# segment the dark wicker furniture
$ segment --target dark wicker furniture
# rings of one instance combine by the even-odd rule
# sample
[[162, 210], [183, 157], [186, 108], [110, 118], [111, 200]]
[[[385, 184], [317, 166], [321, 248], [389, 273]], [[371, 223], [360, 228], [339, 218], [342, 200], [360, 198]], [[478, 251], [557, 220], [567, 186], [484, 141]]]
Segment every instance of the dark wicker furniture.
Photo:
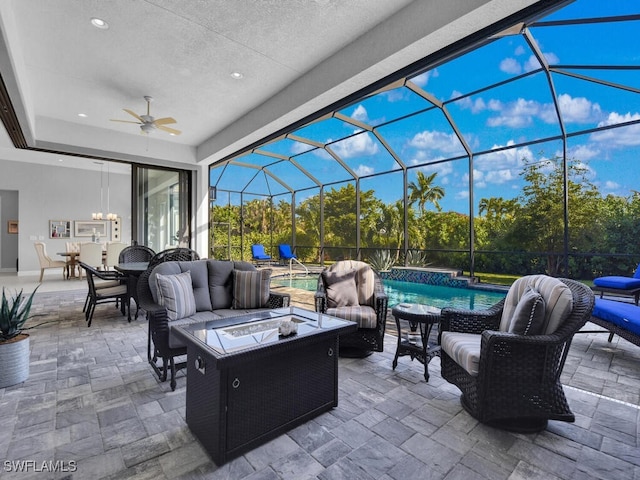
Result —
[[133, 245], [124, 248], [119, 254], [118, 263], [145, 262], [149, 262], [155, 254], [154, 250], [146, 246], [142, 245]]
[[[429, 381], [428, 364], [432, 358], [440, 355], [440, 346], [433, 342], [429, 342], [433, 326], [439, 324], [441, 311], [439, 308], [417, 304], [399, 304], [392, 308], [392, 314], [395, 320], [398, 335], [396, 353], [392, 365], [394, 371], [397, 366], [399, 357], [409, 355], [411, 360], [416, 359], [424, 365], [424, 375], [425, 381]], [[403, 320], [405, 324], [403, 329]]]
[[208, 339], [215, 336], [224, 337], [220, 322], [215, 323], [216, 334], [207, 336], [205, 332], [212, 330], [209, 322], [176, 328], [177, 334], [183, 337], [187, 346], [187, 359], [186, 420], [191, 430], [209, 453], [215, 463], [219, 465], [274, 438], [314, 417], [338, 405], [338, 336], [356, 329], [356, 323], [326, 316], [318, 322], [319, 314], [294, 307], [225, 319], [225, 326], [252, 323], [263, 318], [274, 319], [274, 315], [290, 315], [307, 321], [299, 325], [297, 334], [279, 338], [276, 331], [268, 342], [227, 352], [216, 343], [208, 343]]
[[581, 283], [567, 279], [559, 279], [571, 289], [573, 297], [573, 308], [569, 316], [552, 334], [532, 335], [521, 335], [498, 331], [505, 299], [488, 309], [481, 311], [460, 310], [449, 308], [442, 309], [441, 315], [440, 334], [448, 331], [482, 334], [478, 376], [473, 376], [449, 357], [446, 351], [441, 350], [441, 365], [442, 377], [462, 390], [461, 402], [464, 408], [479, 421], [501, 428], [514, 431], [539, 431], [545, 429], [548, 419], [573, 422], [575, 418], [569, 407], [560, 382], [560, 377], [573, 336], [589, 319], [594, 303], [594, 295], [590, 288]]
[[[361, 303], [360, 306], [364, 308], [370, 308], [375, 311], [376, 323], [374, 328], [360, 328], [354, 333], [341, 337], [341, 355], [347, 357], [363, 357], [369, 355], [373, 351], [382, 352], [384, 347], [384, 336], [386, 324], [388, 301], [380, 276], [369, 265], [364, 262], [352, 260], [338, 261], [324, 270], [330, 272], [337, 272], [352, 269], [357, 270], [356, 281], [363, 272], [373, 281], [373, 293], [366, 303]], [[326, 288], [321, 274], [318, 278], [317, 290], [315, 294], [315, 311], [325, 313], [329, 310], [329, 301]], [[347, 308], [330, 309], [329, 314], [351, 320], [357, 320], [350, 316], [351, 311]], [[362, 288], [361, 284], [356, 287]]]
[[[186, 355], [186, 347], [175, 348], [170, 346], [170, 335], [171, 323], [168, 318], [166, 309], [155, 302], [149, 284], [149, 280], [154, 269], [168, 258], [174, 258], [181, 255], [190, 256], [188, 249], [172, 249], [171, 255], [164, 255], [162, 251], [150, 261], [149, 267], [138, 279], [137, 293], [140, 306], [146, 312], [149, 330], [148, 347], [148, 360], [161, 381], [165, 381], [170, 370], [170, 384], [173, 391], [176, 386], [175, 374], [177, 370], [186, 367], [185, 362], [176, 362], [174, 358]], [[290, 298], [289, 294], [281, 294], [270, 292], [267, 308], [269, 309], [285, 307], [289, 305]], [[202, 260], [213, 264], [217, 262], [224, 263], [232, 263], [238, 269], [256, 271], [255, 267], [247, 262], [229, 262], [213, 260]], [[227, 309], [219, 314], [226, 316], [238, 316], [248, 312], [242, 310], [237, 310]], [[190, 260], [176, 262], [187, 269]], [[162, 364], [157, 363], [161, 360]]]
[[[80, 267], [86, 271], [88, 286], [88, 294], [84, 309], [87, 326], [91, 326], [92, 320], [96, 305], [106, 303], [119, 302], [122, 314], [125, 315], [125, 308], [128, 303], [128, 291], [126, 283], [126, 277], [115, 271], [100, 271], [93, 267], [82, 262], [79, 262]], [[97, 288], [96, 279], [111, 282], [108, 287]], [[132, 321], [129, 314], [128, 322]]]

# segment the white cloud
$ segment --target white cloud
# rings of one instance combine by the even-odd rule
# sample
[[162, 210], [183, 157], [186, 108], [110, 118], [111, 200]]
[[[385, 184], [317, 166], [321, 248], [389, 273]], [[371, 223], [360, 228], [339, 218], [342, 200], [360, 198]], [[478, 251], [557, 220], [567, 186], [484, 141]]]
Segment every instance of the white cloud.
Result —
[[417, 134], [409, 141], [409, 145], [416, 148], [435, 150], [448, 154], [463, 154], [464, 151], [458, 138], [454, 133], [448, 133], [436, 131], [424, 131]]
[[[488, 107], [485, 102], [481, 97], [477, 97], [473, 100], [472, 97], [464, 97], [454, 103], [459, 106], [459, 108], [472, 110], [470, 111], [475, 114], [487, 109]], [[462, 94], [455, 90], [452, 93], [451, 98], [453, 99], [461, 96]]]
[[567, 94], [562, 94], [558, 96], [558, 102], [563, 118], [566, 122], [585, 123], [596, 121], [602, 117], [602, 112], [598, 103], [594, 103], [584, 97], [578, 97], [574, 98]]
[[[591, 134], [591, 140], [601, 143], [609, 147], [623, 147], [640, 145], [640, 124], [636, 124], [630, 126], [601, 131]], [[620, 114], [616, 112], [611, 112], [606, 119], [598, 123], [598, 127], [613, 125], [640, 119], [640, 113], [631, 114], [629, 111], [625, 114]]]
[[[522, 69], [526, 72], [535, 70], [541, 67], [540, 63], [537, 58], [532, 54], [524, 64]], [[559, 58], [553, 53], [548, 53], [544, 52], [543, 54], [548, 64], [555, 64], [559, 63]]]
[[514, 53], [516, 56], [520, 56], [526, 53], [525, 48], [521, 45], [520, 45], [515, 49]]
[[291, 152], [293, 155], [305, 152], [310, 150], [314, 148], [316, 148], [312, 146], [301, 142], [294, 141], [291, 148]]
[[[512, 178], [516, 178], [522, 167], [524, 158], [529, 159], [534, 159], [533, 155], [531, 151], [528, 147], [514, 148], [492, 152], [475, 158], [474, 164], [477, 169], [488, 172], [509, 169], [512, 171]], [[504, 147], [501, 145], [493, 145], [492, 150]], [[512, 146], [514, 143], [511, 139], [506, 146]], [[505, 174], [501, 175], [504, 179]]]
[[421, 87], [423, 87], [427, 85], [430, 78], [437, 78], [439, 75], [437, 68], [423, 73], [411, 79], [412, 82]]
[[502, 60], [499, 66], [500, 70], [506, 73], [511, 74], [519, 74], [522, 72], [522, 68], [519, 62], [515, 59], [510, 57]]
[[[567, 154], [569, 158], [574, 158], [581, 161], [586, 161], [592, 159], [600, 154], [600, 150], [592, 148], [591, 146], [585, 145], [579, 145], [568, 150]], [[562, 151], [555, 152], [557, 157], [562, 157]]]
[[363, 122], [368, 122], [368, 119], [369, 120], [367, 111], [363, 105], [359, 104], [351, 115], [351, 118]]
[[539, 102], [531, 100], [526, 100], [520, 97], [517, 101], [506, 104], [495, 101], [490, 102], [490, 110], [500, 111], [501, 115], [487, 119], [488, 125], [495, 127], [505, 125], [514, 128], [527, 126], [533, 124], [533, 118], [539, 114], [541, 110], [541, 106]]
[[469, 198], [469, 194], [468, 190], [460, 190], [462, 191], [458, 191], [455, 195], [455, 199], [458, 200], [468, 199]]
[[345, 139], [334, 144], [329, 147], [340, 157], [344, 159], [349, 158], [366, 155], [375, 155], [378, 151], [378, 144], [373, 141], [368, 133], [362, 133]]
[[375, 168], [365, 165], [360, 164], [355, 170], [355, 173], [359, 176], [366, 176], [371, 175], [375, 172]]
[[604, 188], [609, 191], [615, 191], [619, 189], [621, 185], [616, 182], [612, 181], [606, 181], [604, 184]]

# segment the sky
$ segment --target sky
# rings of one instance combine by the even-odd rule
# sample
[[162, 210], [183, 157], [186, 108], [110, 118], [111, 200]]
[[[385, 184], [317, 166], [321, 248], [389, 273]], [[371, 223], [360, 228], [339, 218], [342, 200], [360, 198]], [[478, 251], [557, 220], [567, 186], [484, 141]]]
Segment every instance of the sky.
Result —
[[[270, 154], [291, 157], [301, 170], [272, 156], [251, 154], [237, 160], [261, 166], [271, 164], [268, 169], [272, 176], [253, 169], [230, 167], [220, 176], [221, 169], [213, 169], [211, 179], [221, 188], [276, 194], [297, 189], [296, 201], [317, 193], [316, 184], [347, 181], [355, 175], [362, 177], [361, 189], [374, 189], [377, 197], [390, 204], [402, 197], [402, 169], [393, 154], [409, 169], [409, 182], [414, 181], [418, 169], [427, 174], [437, 172], [437, 184], [444, 188], [445, 196], [440, 203], [444, 211], [469, 212], [469, 161], [467, 150], [473, 153], [474, 212], [481, 198], [497, 197], [514, 198], [522, 192], [522, 159], [541, 160], [563, 156], [563, 142], [558, 139], [542, 142], [536, 141], [562, 136], [562, 126], [567, 136], [567, 155], [587, 166], [589, 179], [604, 194], [627, 196], [640, 189], [640, 174], [635, 166], [640, 160], [640, 124], [598, 131], [594, 129], [640, 119], [640, 54], [636, 40], [640, 20], [563, 25], [544, 24], [528, 26], [524, 34], [504, 36], [466, 54], [411, 78], [409, 87], [398, 88], [363, 99], [340, 111], [344, 118], [331, 118], [301, 128], [294, 132], [296, 136], [329, 145], [330, 152], [288, 139], [266, 145], [262, 149]], [[640, 14], [640, 2], [629, 0], [579, 0], [539, 21], [544, 22]], [[553, 70], [549, 75], [541, 69], [531, 44], [537, 47]]]

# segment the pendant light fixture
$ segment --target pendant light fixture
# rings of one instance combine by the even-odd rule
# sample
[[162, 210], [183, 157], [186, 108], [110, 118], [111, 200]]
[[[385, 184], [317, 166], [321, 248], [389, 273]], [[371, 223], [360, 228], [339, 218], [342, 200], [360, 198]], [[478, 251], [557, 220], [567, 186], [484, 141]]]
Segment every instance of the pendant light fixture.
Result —
[[103, 163], [101, 162], [94, 162], [94, 164], [99, 164], [100, 166], [100, 207], [98, 212], [92, 213], [92, 219], [95, 220], [102, 220], [103, 216], [102, 210], [103, 206]]

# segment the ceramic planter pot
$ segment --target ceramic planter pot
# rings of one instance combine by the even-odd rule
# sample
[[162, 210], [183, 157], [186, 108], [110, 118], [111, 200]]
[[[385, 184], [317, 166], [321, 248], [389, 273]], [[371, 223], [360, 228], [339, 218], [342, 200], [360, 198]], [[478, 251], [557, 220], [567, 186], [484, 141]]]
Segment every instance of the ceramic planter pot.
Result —
[[29, 359], [30, 355], [29, 340], [29, 336], [24, 333], [15, 338], [19, 340], [4, 343], [0, 343], [0, 388], [11, 386], [25, 381], [29, 375]]

